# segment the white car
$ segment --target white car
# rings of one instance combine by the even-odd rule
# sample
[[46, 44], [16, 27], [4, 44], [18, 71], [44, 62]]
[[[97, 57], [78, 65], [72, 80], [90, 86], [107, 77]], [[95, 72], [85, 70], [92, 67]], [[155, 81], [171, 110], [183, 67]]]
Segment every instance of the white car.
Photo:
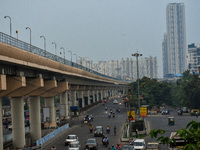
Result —
[[141, 150], [145, 150], [146, 148], [145, 140], [143, 139], [136, 139], [133, 144], [134, 148], [134, 149]]
[[113, 100], [113, 104], [118, 104], [118, 101], [117, 100]]
[[65, 142], [65, 146], [67, 146], [72, 142], [77, 142], [78, 141], [78, 137], [75, 135], [68, 135], [66, 138]]
[[80, 149], [80, 145], [79, 141], [75, 141], [77, 142], [71, 142], [69, 145], [68, 150], [79, 150]]

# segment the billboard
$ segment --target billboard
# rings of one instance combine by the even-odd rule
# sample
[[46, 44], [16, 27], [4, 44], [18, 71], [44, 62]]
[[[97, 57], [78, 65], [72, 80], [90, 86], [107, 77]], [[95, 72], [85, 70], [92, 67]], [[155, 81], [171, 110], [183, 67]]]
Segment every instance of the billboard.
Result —
[[147, 117], [147, 107], [140, 107], [140, 117]]
[[[135, 111], [127, 111], [127, 119], [129, 121], [129, 118], [130, 118], [130, 121], [135, 121]], [[131, 114], [129, 115], [129, 114]], [[130, 113], [131, 112], [131, 113]]]

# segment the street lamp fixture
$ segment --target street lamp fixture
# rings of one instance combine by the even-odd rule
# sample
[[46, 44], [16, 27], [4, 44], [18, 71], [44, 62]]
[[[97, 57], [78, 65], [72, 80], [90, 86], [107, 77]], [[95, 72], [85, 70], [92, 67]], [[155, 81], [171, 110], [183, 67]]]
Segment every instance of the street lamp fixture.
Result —
[[136, 57], [137, 69], [137, 76], [138, 90], [138, 105], [139, 109], [138, 107], [139, 111], [138, 110], [139, 113], [139, 119], [140, 117], [140, 102], [139, 89], [139, 72], [138, 61], [138, 57], [143, 55], [141, 53], [140, 55], [137, 51], [137, 53], [131, 55]]
[[4, 16], [4, 18], [9, 18], [10, 22], [10, 36], [12, 36], [12, 30], [11, 17], [9, 16]]
[[29, 29], [30, 33], [30, 53], [31, 51], [31, 28], [27, 27], [25, 28], [28, 29]]
[[45, 56], [46, 58], [46, 39], [43, 35], [39, 37], [44, 39], [44, 44]]
[[55, 45], [55, 60], [57, 60], [56, 57], [56, 52], [57, 44], [54, 42], [51, 43]]

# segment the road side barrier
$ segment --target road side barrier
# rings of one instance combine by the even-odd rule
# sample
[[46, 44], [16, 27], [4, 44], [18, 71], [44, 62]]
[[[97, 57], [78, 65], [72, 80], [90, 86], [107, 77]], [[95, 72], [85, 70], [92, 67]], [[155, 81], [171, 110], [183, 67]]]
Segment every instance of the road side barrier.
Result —
[[48, 134], [42, 138], [37, 141], [36, 142], [36, 146], [42, 145], [43, 144], [58, 134], [65, 130], [69, 128], [69, 123], [59, 128]]

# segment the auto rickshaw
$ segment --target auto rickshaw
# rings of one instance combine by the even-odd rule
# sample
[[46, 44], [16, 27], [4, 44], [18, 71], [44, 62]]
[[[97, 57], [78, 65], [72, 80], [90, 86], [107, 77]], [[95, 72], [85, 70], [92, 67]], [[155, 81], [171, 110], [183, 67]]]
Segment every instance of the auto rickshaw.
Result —
[[174, 125], [175, 123], [174, 117], [168, 117], [168, 125]]

